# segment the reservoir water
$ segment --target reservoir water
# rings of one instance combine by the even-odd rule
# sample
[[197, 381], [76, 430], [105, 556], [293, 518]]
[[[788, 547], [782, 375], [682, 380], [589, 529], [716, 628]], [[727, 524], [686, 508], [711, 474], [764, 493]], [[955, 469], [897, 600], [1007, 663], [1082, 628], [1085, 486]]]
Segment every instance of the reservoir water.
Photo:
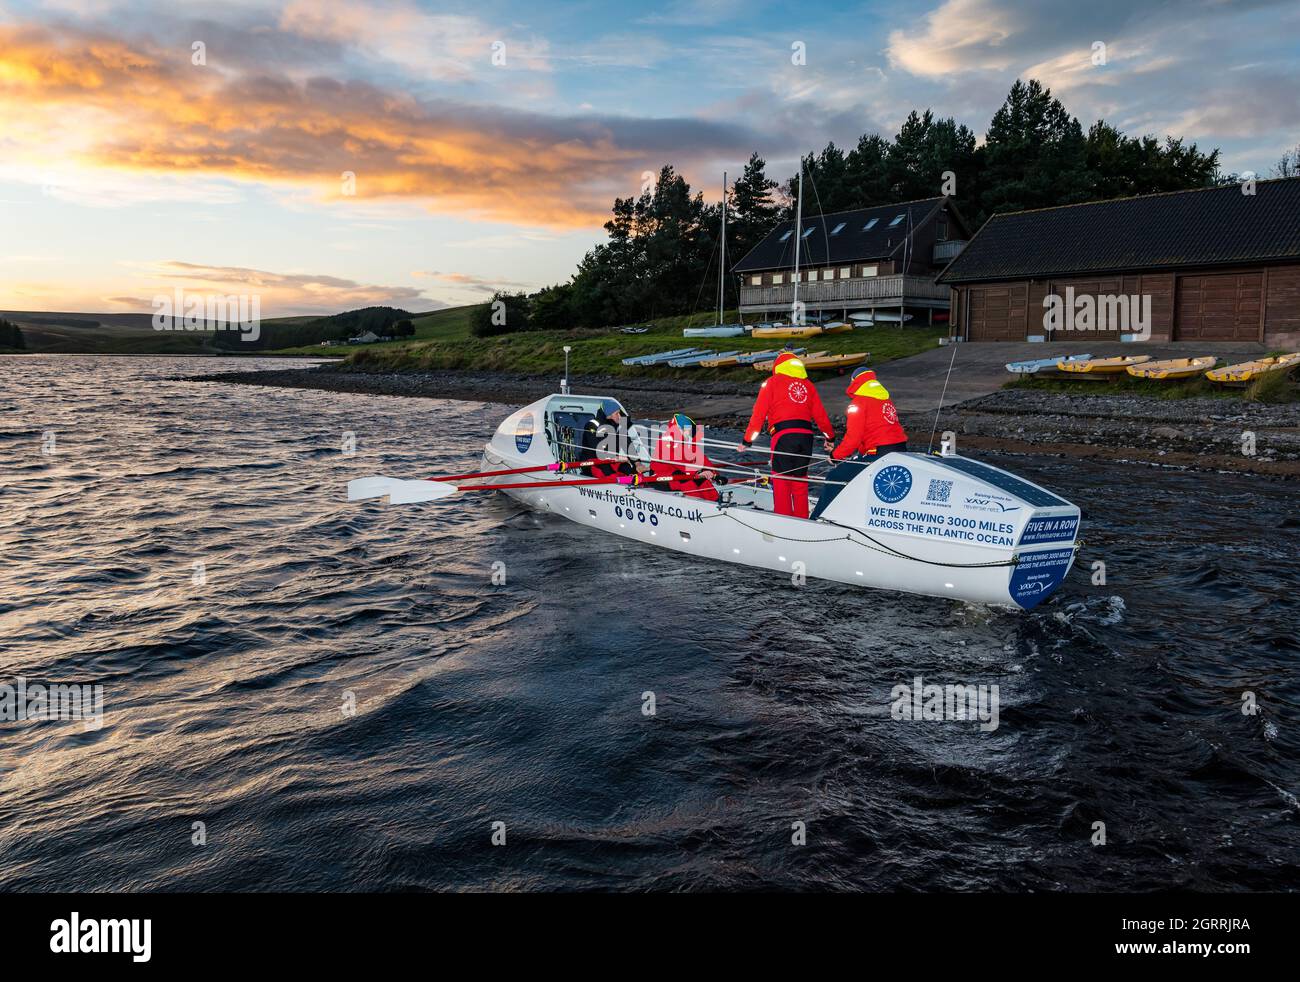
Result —
[[[1029, 614], [789, 578], [748, 568], [699, 563], [525, 511], [501, 496], [401, 507], [345, 501], [346, 480], [374, 472], [415, 476], [471, 470], [506, 406], [178, 381], [177, 376], [286, 363], [264, 360], [35, 356], [0, 358], [0, 683], [102, 685], [103, 721], [0, 721], [0, 890], [800, 889], [1027, 890], [1292, 890], [1300, 878], [1300, 681], [1300, 511], [1293, 483], [1055, 458], [988, 457], [1084, 506], [1084, 549], [1061, 591]], [[891, 693], [915, 681], [999, 687], [998, 726], [895, 718]]]

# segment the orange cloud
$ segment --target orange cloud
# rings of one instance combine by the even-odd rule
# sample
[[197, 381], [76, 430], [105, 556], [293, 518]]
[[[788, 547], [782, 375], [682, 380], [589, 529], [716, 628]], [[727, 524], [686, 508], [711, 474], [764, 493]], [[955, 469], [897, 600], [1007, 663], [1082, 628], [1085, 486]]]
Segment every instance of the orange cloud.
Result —
[[[76, 160], [81, 166], [175, 177], [183, 173], [311, 188], [323, 199], [416, 199], [430, 209], [531, 225], [589, 229], [604, 222], [613, 195], [636, 193], [642, 169], [656, 167], [666, 159], [742, 145], [734, 128], [700, 121], [550, 116], [447, 101], [422, 100], [362, 81], [315, 78], [299, 80], [221, 63], [219, 52], [208, 51], [209, 66], [192, 66], [188, 47], [172, 49], [64, 29], [0, 26], [0, 126], [18, 157], [34, 163], [57, 147], [59, 161]], [[344, 172], [355, 174], [355, 189], [344, 185]]]

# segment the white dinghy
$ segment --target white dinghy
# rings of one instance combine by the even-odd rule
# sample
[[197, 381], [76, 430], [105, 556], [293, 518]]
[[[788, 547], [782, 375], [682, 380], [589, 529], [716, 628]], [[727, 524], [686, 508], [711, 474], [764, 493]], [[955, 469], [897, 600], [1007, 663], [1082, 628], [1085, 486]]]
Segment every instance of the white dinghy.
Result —
[[[482, 478], [503, 473], [518, 474], [508, 485], [490, 485], [533, 508], [636, 541], [715, 560], [881, 589], [1033, 609], [1057, 588], [1073, 565], [1081, 509], [1047, 490], [990, 465], [957, 455], [891, 454], [862, 471], [842, 489], [818, 521], [774, 514], [771, 491], [750, 482], [722, 485], [718, 502], [687, 496], [652, 485], [630, 486], [609, 480], [565, 480], [554, 472], [572, 470], [583, 429], [603, 402], [602, 397], [562, 394], [545, 397], [506, 418], [484, 449]], [[376, 477], [349, 482], [349, 498], [388, 496], [393, 503], [429, 500], [476, 488], [431, 480], [400, 480]], [[642, 433], [641, 446], [653, 445]]]

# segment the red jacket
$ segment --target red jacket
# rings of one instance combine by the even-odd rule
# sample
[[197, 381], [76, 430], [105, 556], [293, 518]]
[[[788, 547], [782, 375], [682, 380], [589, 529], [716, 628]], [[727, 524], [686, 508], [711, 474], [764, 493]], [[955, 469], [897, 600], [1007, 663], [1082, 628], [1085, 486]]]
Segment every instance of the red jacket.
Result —
[[673, 476], [673, 480], [668, 483], [668, 490], [682, 492], [687, 496], [718, 500], [718, 494], [712, 481], [698, 476], [698, 471], [706, 469], [717, 470], [717, 466], [706, 457], [702, 445], [702, 432], [697, 426], [694, 430], [693, 439], [689, 444], [681, 430], [674, 421], [669, 423], [664, 433], [659, 437], [651, 466], [654, 476]]
[[[806, 378], [777, 373], [764, 382], [758, 395], [751, 418], [744, 434], [744, 441], [749, 444], [765, 429], [772, 430], [777, 423], [799, 421], [815, 425], [826, 439], [832, 439], [834, 434], [829, 417], [812, 382]], [[782, 432], [799, 432], [799, 430], [782, 427]], [[812, 432], [813, 426], [809, 425], [804, 432]]]
[[[907, 441], [906, 434], [899, 421], [897, 409], [889, 398], [888, 393], [879, 383], [863, 383], [856, 380], [851, 382], [846, 392], [853, 397], [847, 413], [847, 429], [843, 439], [831, 455], [837, 459], [844, 459], [856, 455], [865, 454], [878, 447]], [[875, 395], [864, 394], [874, 390]]]

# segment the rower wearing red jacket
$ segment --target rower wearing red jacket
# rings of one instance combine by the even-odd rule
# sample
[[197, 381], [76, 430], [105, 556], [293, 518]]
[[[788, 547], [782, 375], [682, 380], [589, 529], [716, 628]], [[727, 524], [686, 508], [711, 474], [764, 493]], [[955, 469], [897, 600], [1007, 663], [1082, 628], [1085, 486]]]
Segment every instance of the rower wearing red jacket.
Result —
[[907, 450], [907, 436], [899, 420], [898, 412], [887, 389], [878, 381], [874, 370], [863, 367], [854, 372], [846, 392], [852, 399], [847, 412], [847, 425], [844, 439], [832, 452], [832, 457], [841, 462], [828, 473], [811, 518], [818, 518], [842, 488], [863, 469], [887, 454]]
[[652, 467], [655, 477], [672, 477], [667, 486], [669, 490], [680, 492], [687, 496], [713, 501], [719, 500], [719, 494], [714, 483], [725, 484], [727, 479], [718, 473], [717, 466], [706, 457], [702, 445], [702, 433], [690, 417], [680, 413], [674, 415], [658, 439]]
[[774, 511], [778, 514], [808, 518], [808, 470], [815, 433], [820, 430], [826, 450], [831, 450], [834, 433], [829, 417], [802, 363], [793, 352], [782, 352], [775, 360], [772, 376], [762, 385], [742, 441], [742, 449], [747, 449], [765, 428], [771, 433], [771, 458]]

